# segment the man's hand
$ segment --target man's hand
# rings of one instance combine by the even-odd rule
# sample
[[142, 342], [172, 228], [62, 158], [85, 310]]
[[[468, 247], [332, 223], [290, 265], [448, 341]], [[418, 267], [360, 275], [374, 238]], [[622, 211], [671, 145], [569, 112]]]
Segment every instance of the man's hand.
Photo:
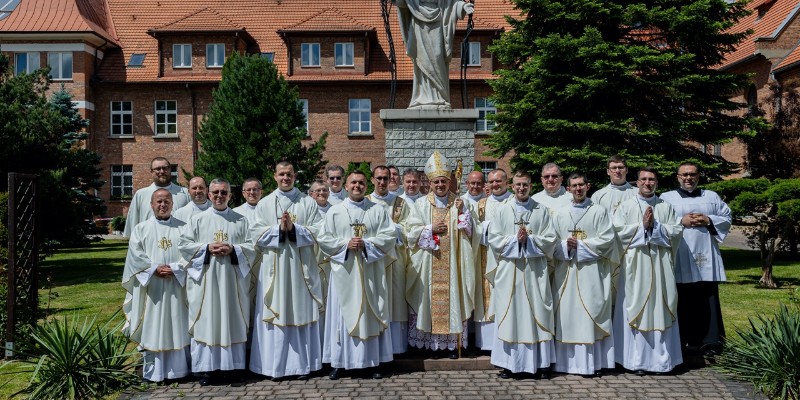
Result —
[[459, 198], [456, 198], [454, 202], [454, 206], [455, 206], [459, 213], [461, 213], [464, 211], [463, 208], [463, 199]]
[[464, 9], [467, 14], [473, 14], [474, 10], [474, 6], [471, 1], [472, 0], [466, 0], [464, 5]]
[[229, 244], [225, 243], [216, 242], [209, 244], [209, 250], [212, 255], [217, 256], [224, 256], [228, 255], [233, 251], [233, 247]]
[[524, 226], [521, 226], [519, 230], [518, 229], [517, 238], [518, 242], [521, 243], [525, 242], [527, 239], [527, 232]]
[[447, 223], [443, 221], [441, 221], [431, 226], [433, 227], [432, 228], [432, 232], [435, 234], [446, 234], [447, 230]]
[[362, 238], [358, 237], [354, 237], [350, 239], [350, 240], [347, 247], [348, 249], [357, 251], [363, 248], [364, 248], [364, 242]]
[[287, 232], [292, 230], [293, 226], [293, 222], [292, 222], [288, 212], [284, 212], [281, 218], [280, 225], [280, 230], [284, 232]]
[[155, 275], [161, 278], [167, 278], [173, 276], [174, 276], [174, 274], [170, 266], [165, 264], [166, 265], [160, 265], [157, 267], [155, 271]]
[[567, 240], [567, 246], [568, 250], [576, 250], [577, 248], [578, 241], [577, 238], [570, 236]]
[[644, 213], [643, 220], [643, 224], [646, 230], [652, 230], [654, 226], [654, 221], [655, 221], [652, 207], [648, 207]]
[[686, 227], [692, 227], [707, 226], [712, 222], [708, 216], [701, 213], [689, 213], [684, 215], [681, 221], [682, 225]]

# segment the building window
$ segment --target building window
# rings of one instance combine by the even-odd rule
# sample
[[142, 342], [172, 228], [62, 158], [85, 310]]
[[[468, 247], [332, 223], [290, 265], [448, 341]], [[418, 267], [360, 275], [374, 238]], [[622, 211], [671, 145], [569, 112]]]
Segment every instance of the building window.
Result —
[[349, 99], [349, 134], [371, 134], [371, 99]]
[[40, 68], [40, 52], [27, 52], [25, 53], [15, 53], [15, 75], [18, 75], [22, 73], [31, 73], [36, 70]]
[[488, 173], [496, 169], [498, 164], [494, 161], [476, 161], [476, 163], [479, 167], [484, 176], [484, 180], [488, 182]]
[[468, 61], [467, 66], [481, 66], [481, 42], [469, 42], [468, 55]]
[[178, 184], [178, 165], [176, 164], [172, 164], [170, 165], [171, 169], [171, 179], [172, 183], [177, 184]]
[[298, 101], [299, 103], [302, 107], [302, 111], [305, 122], [304, 128], [306, 133], [306, 137], [310, 135], [309, 131], [308, 110], [308, 99], [299, 99]]
[[354, 43], [335, 43], [335, 66], [354, 66]]
[[191, 44], [173, 44], [173, 68], [191, 68], [192, 64], [192, 51]]
[[267, 59], [268, 61], [273, 62], [274, 62], [274, 57], [275, 53], [273, 52], [261, 52], [260, 54], [261, 58]]
[[476, 97], [475, 100], [475, 108], [479, 110], [479, 115], [478, 119], [476, 123], [476, 131], [492, 131], [495, 126], [495, 122], [487, 119], [487, 115], [492, 115], [496, 114], [496, 109], [493, 102], [487, 98], [483, 97]]
[[129, 60], [128, 67], [142, 67], [145, 59], [146, 53], [135, 53], [133, 54], [132, 54]]
[[301, 43], [301, 67], [320, 67], [320, 43]]
[[111, 118], [110, 131], [111, 136], [129, 136], [133, 135], [132, 128], [132, 103], [129, 101], [112, 101], [110, 106], [111, 110], [110, 115]]
[[714, 144], [713, 147], [713, 155], [718, 157], [722, 156], [722, 144]]
[[173, 100], [169, 100], [165, 101], [155, 101], [155, 136], [168, 135], [177, 135], [177, 101]]
[[51, 68], [50, 75], [53, 80], [72, 80], [73, 68], [72, 52], [52, 52], [48, 54], [48, 64]]
[[225, 44], [207, 44], [206, 49], [206, 67], [223, 67], [225, 60]]
[[131, 199], [133, 194], [133, 178], [132, 165], [111, 165], [111, 194], [110, 198], [113, 200]]

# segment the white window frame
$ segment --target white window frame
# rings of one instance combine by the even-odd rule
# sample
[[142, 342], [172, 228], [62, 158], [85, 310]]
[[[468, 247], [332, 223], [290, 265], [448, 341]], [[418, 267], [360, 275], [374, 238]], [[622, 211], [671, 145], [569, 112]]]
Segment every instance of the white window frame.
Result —
[[320, 67], [320, 43], [301, 43], [301, 67]]
[[[41, 57], [40, 52], [18, 52], [14, 54], [14, 60], [15, 64], [14, 69], [15, 75], [19, 75], [21, 73], [25, 73], [29, 74], [39, 69], [41, 64]], [[24, 56], [25, 60], [25, 70], [20, 72], [19, 67], [19, 58]]]
[[721, 157], [722, 155], [722, 144], [714, 144], [713, 147], [713, 155], [716, 156]]
[[[225, 54], [225, 43], [211, 43], [206, 45], [206, 67], [211, 68], [222, 68], [226, 59]], [[219, 53], [221, 49], [221, 59], [220, 61]]]
[[274, 63], [274, 59], [275, 53], [273, 52], [261, 52], [260, 54], [261, 58], [264, 58], [268, 60], [269, 61]]
[[[154, 106], [155, 111], [154, 116], [154, 137], [165, 136], [172, 137], [178, 135], [177, 124], [177, 118], [178, 114], [177, 109], [177, 100], [156, 100]], [[159, 103], [164, 103], [164, 109], [159, 110]], [[170, 132], [170, 127], [173, 127], [174, 132]], [[174, 105], [174, 109], [170, 109], [170, 105]], [[173, 121], [170, 121], [170, 116], [173, 116]]]
[[467, 65], [470, 66], [481, 66], [481, 42], [469, 42], [469, 57]]
[[482, 174], [483, 173], [485, 181], [488, 182], [488, 173], [489, 173], [494, 170], [497, 169], [497, 162], [495, 161], [476, 161], [476, 162], [481, 169]]
[[[121, 165], [111, 165], [110, 200], [128, 200], [133, 198], [133, 172], [132, 165], [125, 164]], [[129, 178], [129, 183], [126, 184], [126, 177]]]
[[[109, 106], [110, 114], [109, 136], [114, 137], [133, 137], [133, 131], [132, 116], [133, 114], [131, 101], [111, 101]], [[114, 109], [116, 105], [118, 109]], [[115, 117], [117, 117], [117, 121], [115, 121]], [[126, 126], [128, 131], [126, 134]], [[125, 106], [125, 105], [127, 105], [127, 110]]]
[[171, 179], [172, 183], [176, 184], [177, 186], [178, 182], [178, 165], [176, 164], [171, 164], [170, 166], [171, 170], [170, 171]]
[[496, 125], [494, 121], [489, 121], [486, 116], [489, 114], [496, 114], [497, 110], [492, 101], [487, 97], [476, 97], [474, 100], [475, 107], [479, 112], [479, 117], [476, 123], [476, 132], [492, 132]]
[[[184, 43], [173, 44], [173, 68], [192, 68], [192, 45]], [[187, 53], [188, 50], [188, 64], [189, 65], [185, 64]]]
[[309, 100], [307, 99], [298, 99], [298, 103], [301, 103], [303, 115], [305, 119], [305, 126], [306, 136], [310, 136], [309, 123], [308, 112]]
[[[372, 134], [371, 129], [371, 99], [367, 98], [350, 98], [348, 104], [348, 131], [350, 135], [361, 135]], [[367, 107], [363, 106], [366, 101]], [[354, 129], [354, 123], [357, 128], [358, 129]]]
[[[336, 67], [350, 67], [354, 66], [354, 42], [340, 42], [335, 44], [334, 59], [334, 63]], [[340, 63], [340, 57], [342, 61]], [[347, 59], [349, 55], [349, 60]]]
[[72, 52], [48, 52], [47, 57], [47, 61], [50, 68], [50, 78], [55, 81], [66, 80], [73, 80], [73, 56]]

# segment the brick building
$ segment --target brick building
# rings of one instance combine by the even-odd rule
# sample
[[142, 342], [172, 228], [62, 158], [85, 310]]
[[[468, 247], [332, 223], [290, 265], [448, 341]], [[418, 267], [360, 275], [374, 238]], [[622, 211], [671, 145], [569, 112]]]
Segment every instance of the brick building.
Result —
[[[103, 177], [108, 183], [99, 195], [107, 201], [109, 216], [124, 214], [133, 191], [150, 183], [149, 162], [157, 154], [170, 158], [178, 181], [184, 181], [180, 169], [191, 171], [199, 149], [194, 136], [211, 101], [211, 92], [218, 84], [225, 58], [235, 51], [269, 57], [291, 84], [296, 85], [306, 113], [309, 138], [316, 140], [324, 131], [329, 133], [325, 157], [332, 163], [364, 162], [385, 163], [384, 130], [378, 113], [389, 106], [390, 82], [389, 42], [381, 15], [381, 1], [343, 0], [312, 2], [297, 0], [2, 0], [0, 11], [0, 50], [10, 56], [15, 72], [29, 71], [50, 64], [55, 88], [63, 84], [71, 91], [83, 115], [91, 120], [88, 146], [102, 154]], [[495, 111], [488, 99], [490, 91], [486, 82], [498, 66], [486, 47], [508, 26], [503, 16], [515, 12], [509, 1], [487, 0], [479, 3], [474, 19], [474, 29], [470, 37], [467, 108], [480, 107], [484, 113]], [[397, 92], [395, 108], [405, 108], [409, 102], [413, 69], [405, 51], [394, 8], [388, 15], [397, 58]], [[508, 167], [508, 158], [498, 160], [481, 154], [487, 149], [480, 141], [491, 132], [491, 123], [481, 119], [476, 140], [476, 161], [485, 168]], [[460, 108], [460, 48], [455, 47], [451, 67], [451, 93], [453, 108]], [[460, 21], [455, 38], [459, 44], [464, 37], [466, 22]]]
[[[333, 163], [361, 162], [385, 163], [384, 129], [379, 116], [380, 109], [389, 107], [390, 78], [389, 39], [384, 28], [380, 0], [332, 0], [325, 2], [289, 0], [0, 0], [0, 50], [10, 56], [14, 70], [23, 73], [50, 64], [55, 88], [63, 84], [73, 95], [84, 116], [92, 121], [88, 145], [102, 154], [103, 177], [108, 183], [99, 195], [107, 201], [109, 216], [124, 214], [133, 191], [150, 183], [149, 160], [158, 155], [167, 156], [174, 165], [176, 179], [183, 180], [179, 170], [191, 171], [199, 149], [194, 136], [211, 101], [211, 93], [220, 80], [223, 61], [235, 50], [271, 59], [290, 83], [296, 85], [307, 114], [307, 129], [312, 140], [328, 131], [326, 158]], [[721, 68], [729, 71], [755, 74], [752, 87], [737, 98], [754, 104], [768, 96], [770, 81], [781, 81], [797, 76], [800, 69], [800, 28], [796, 17], [800, 9], [798, 0], [754, 0], [748, 7], [755, 11], [734, 29], [753, 29], [754, 33], [729, 56]], [[478, 2], [470, 42], [467, 103], [462, 107], [482, 109], [481, 115], [493, 112], [487, 81], [498, 66], [486, 46], [509, 26], [503, 16], [516, 13], [508, 0], [485, 0]], [[406, 108], [411, 94], [412, 65], [405, 53], [395, 10], [391, 8], [389, 20], [397, 57], [397, 93], [395, 108]], [[483, 168], [508, 167], [508, 157], [498, 160], [483, 155], [482, 139], [491, 134], [491, 122], [480, 119], [475, 140], [476, 160]], [[454, 108], [461, 108], [459, 75], [460, 49], [456, 46], [451, 65], [451, 100]], [[740, 142], [705, 148], [735, 162], [744, 162], [745, 148]], [[459, 22], [455, 41], [463, 40], [465, 23]]]

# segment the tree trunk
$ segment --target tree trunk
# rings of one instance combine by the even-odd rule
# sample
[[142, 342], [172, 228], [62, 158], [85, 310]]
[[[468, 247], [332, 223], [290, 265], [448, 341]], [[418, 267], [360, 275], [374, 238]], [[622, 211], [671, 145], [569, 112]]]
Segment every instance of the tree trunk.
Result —
[[776, 240], [771, 240], [767, 246], [767, 253], [766, 257], [762, 258], [762, 276], [759, 282], [761, 286], [772, 289], [777, 288], [777, 285], [773, 278], [772, 274], [774, 258], [776, 249]]

